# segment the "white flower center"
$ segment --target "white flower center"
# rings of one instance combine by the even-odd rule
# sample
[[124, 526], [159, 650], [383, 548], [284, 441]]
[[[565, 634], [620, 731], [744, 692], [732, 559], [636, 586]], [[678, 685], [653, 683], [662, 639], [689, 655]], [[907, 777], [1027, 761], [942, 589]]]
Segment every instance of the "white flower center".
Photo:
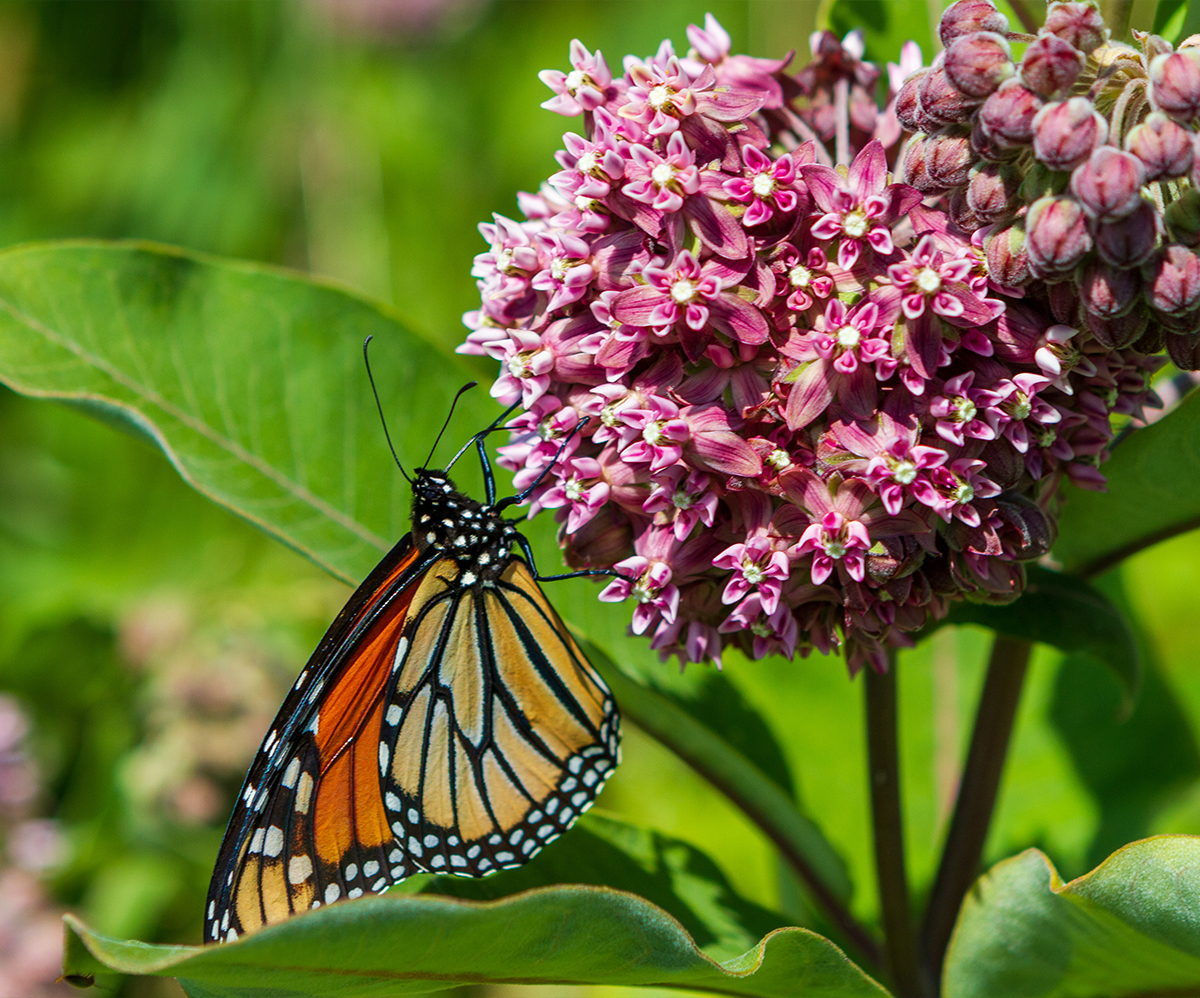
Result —
[[508, 361], [507, 365], [510, 371], [515, 377], [522, 378], [530, 376], [531, 372], [531, 352], [521, 352], [513, 355]]
[[661, 111], [670, 101], [672, 94], [671, 88], [663, 84], [656, 86], [649, 92], [648, 99], [648, 103], [656, 110]]
[[567, 499], [572, 502], [577, 501], [584, 496], [585, 490], [581, 483], [575, 478], [570, 478], [564, 485], [564, 494]]
[[1039, 448], [1047, 448], [1054, 444], [1057, 438], [1056, 430], [1050, 428], [1043, 428], [1037, 435], [1036, 439]]
[[602, 409], [599, 417], [602, 423], [607, 427], [612, 428], [618, 425], [619, 418], [617, 414], [617, 410], [619, 403], [614, 403], [606, 406]]
[[694, 503], [696, 497], [683, 490], [681, 490], [674, 493], [672, 497], [672, 503], [677, 509], [684, 510], [689, 509]]
[[663, 433], [665, 422], [660, 420], [649, 423], [643, 430], [643, 439], [648, 443], [652, 445], [657, 445], [663, 442], [665, 438]]
[[696, 292], [696, 288], [691, 280], [684, 278], [680, 278], [671, 285], [671, 296], [674, 301], [679, 304], [684, 304], [692, 300], [695, 296]]
[[577, 163], [577, 169], [582, 173], [591, 173], [596, 169], [598, 161], [597, 157], [593, 151], [587, 151], [579, 159]]
[[589, 77], [584, 71], [576, 69], [566, 75], [565, 84], [568, 91], [573, 94], [589, 82]]
[[977, 409], [973, 402], [964, 397], [958, 397], [952, 401], [952, 416], [955, 421], [961, 423], [968, 423], [976, 418]]
[[495, 252], [496, 264], [497, 271], [508, 272], [512, 268], [513, 260], [513, 252], [509, 249], [500, 249]]
[[1029, 397], [1025, 393], [1018, 390], [1006, 406], [1008, 412], [1014, 420], [1024, 420], [1031, 414], [1032, 406]]
[[565, 259], [561, 258], [555, 258], [552, 262], [550, 268], [552, 277], [557, 281], [563, 280], [569, 268]]
[[842, 559], [846, 553], [847, 548], [844, 542], [836, 538], [829, 539], [827, 538], [823, 546], [826, 553], [831, 559]]
[[756, 585], [762, 582], [765, 577], [764, 571], [758, 564], [751, 562], [744, 562], [742, 568], [742, 573], [745, 581], [751, 585]]
[[631, 589], [631, 595], [640, 603], [645, 603], [653, 601], [657, 597], [657, 592], [648, 587], [645, 581], [643, 580], [635, 584]]
[[659, 188], [663, 188], [670, 184], [674, 177], [675, 172], [673, 167], [666, 163], [662, 163], [655, 166], [651, 172], [651, 177], [653, 184]]
[[861, 210], [856, 209], [847, 214], [843, 220], [843, 229], [846, 235], [852, 238], [861, 238], [868, 230], [869, 224], [868, 220]]
[[974, 498], [975, 492], [970, 483], [962, 482], [954, 492], [954, 497], [957, 503], [964, 504], [969, 502]]
[[759, 198], [765, 198], [769, 196], [775, 188], [775, 179], [769, 174], [758, 174], [752, 181], [752, 189], [754, 194]]
[[774, 636], [773, 628], [765, 620], [757, 619], [750, 625], [749, 629], [753, 634], [759, 637], [768, 638]]
[[766, 462], [779, 471], [792, 466], [792, 461], [787, 451], [782, 449], [776, 449], [766, 456]]
[[909, 484], [915, 479], [918, 473], [918, 469], [916, 465], [910, 461], [906, 460], [901, 460], [896, 462], [892, 469], [892, 477], [895, 482], [899, 484]]
[[845, 349], [849, 350], [858, 346], [861, 340], [861, 333], [855, 326], [847, 325], [842, 327], [837, 331], [836, 338], [839, 345]]
[[574, 204], [577, 209], [581, 211], [590, 211], [594, 210], [597, 204], [595, 199], [586, 197], [578, 194], [574, 199]]
[[926, 267], [917, 273], [915, 280], [917, 287], [926, 294], [931, 294], [939, 290], [942, 285], [942, 280], [940, 274], [931, 268]]
[[811, 270], [801, 265], [797, 265], [790, 270], [788, 274], [789, 281], [793, 287], [802, 288], [806, 288], [811, 284], [812, 274]]

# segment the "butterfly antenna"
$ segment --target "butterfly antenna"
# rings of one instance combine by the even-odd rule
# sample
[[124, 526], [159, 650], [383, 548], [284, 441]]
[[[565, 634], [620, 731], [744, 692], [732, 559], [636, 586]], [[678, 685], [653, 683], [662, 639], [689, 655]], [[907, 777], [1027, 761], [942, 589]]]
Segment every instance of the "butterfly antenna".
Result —
[[[449, 412], [425, 462], [427, 468], [432, 459], [437, 447], [449, 424], [456, 406], [459, 399], [464, 393], [478, 385], [477, 381], [470, 381], [459, 389], [451, 403]], [[454, 459], [447, 466], [446, 471], [453, 465]]]
[[454, 456], [446, 467], [448, 471], [466, 451], [479, 440], [496, 431], [512, 412], [520, 406], [519, 401], [510, 406], [487, 427], [481, 431], [473, 435]]
[[407, 473], [399, 459], [390, 437], [380, 399], [370, 366], [368, 348], [373, 336], [368, 335], [364, 341], [363, 348], [363, 353], [366, 369], [376, 403], [386, 441], [397, 466], [407, 481], [411, 484], [413, 480]]

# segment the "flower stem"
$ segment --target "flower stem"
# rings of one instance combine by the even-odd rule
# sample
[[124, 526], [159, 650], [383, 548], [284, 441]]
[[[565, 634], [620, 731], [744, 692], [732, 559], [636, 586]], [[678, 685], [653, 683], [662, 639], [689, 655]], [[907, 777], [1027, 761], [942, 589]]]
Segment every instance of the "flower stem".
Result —
[[922, 949], [926, 971], [932, 981], [940, 978], [942, 964], [957, 915], [966, 894], [978, 874], [1033, 643], [997, 633], [994, 640], [959, 793], [922, 928]]
[[1025, 31], [1035, 35], [1040, 26], [1040, 20], [1034, 14], [1026, 0], [1009, 0], [1009, 6], [1017, 17]]
[[865, 670], [865, 697], [869, 772], [876, 867], [887, 961], [899, 998], [917, 998], [929, 992], [922, 988], [905, 866], [897, 730], [896, 659], [892, 653], [887, 672], [880, 674], [870, 667]]

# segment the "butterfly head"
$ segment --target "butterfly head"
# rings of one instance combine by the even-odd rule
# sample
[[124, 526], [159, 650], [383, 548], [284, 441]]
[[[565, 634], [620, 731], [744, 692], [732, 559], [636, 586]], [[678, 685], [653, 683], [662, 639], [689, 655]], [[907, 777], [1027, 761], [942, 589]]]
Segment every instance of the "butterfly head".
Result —
[[514, 526], [495, 509], [459, 492], [447, 474], [441, 470], [420, 468], [416, 472], [413, 485], [413, 531], [417, 546], [423, 549], [433, 547], [459, 563], [463, 580], [474, 579], [485, 581], [498, 577], [511, 558], [517, 538]]

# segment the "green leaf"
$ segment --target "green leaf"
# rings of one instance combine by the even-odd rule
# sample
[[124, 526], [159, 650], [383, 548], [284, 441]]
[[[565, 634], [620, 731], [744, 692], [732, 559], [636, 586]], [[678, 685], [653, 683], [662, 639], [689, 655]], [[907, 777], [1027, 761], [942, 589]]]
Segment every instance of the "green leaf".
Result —
[[1115, 448], [1112, 459], [1102, 467], [1108, 481], [1108, 493], [1098, 493], [1069, 486], [1063, 491], [1067, 499], [1059, 522], [1059, 537], [1052, 553], [1065, 570], [1085, 577], [1102, 573], [1137, 551], [1200, 525], [1200, 393], [1193, 393], [1163, 419], [1130, 435]]
[[716, 864], [700, 850], [678, 839], [593, 811], [583, 817], [567, 836], [548, 847], [533, 863], [480, 880], [444, 876], [431, 879], [421, 892], [474, 900], [495, 900], [539, 887], [560, 884], [590, 885], [626, 891], [651, 902], [678, 920], [700, 950], [713, 959], [728, 959], [748, 951], [762, 936], [788, 924], [785, 917], [738, 897]]
[[1052, 996], [1109, 998], [1153, 994], [1194, 994], [1200, 991], [1200, 917], [1195, 899], [1200, 895], [1200, 837], [1160, 836], [1126, 845], [1089, 874], [1064, 884], [1048, 859], [1034, 848], [994, 866], [975, 886], [962, 909], [947, 958], [943, 979], [944, 998], [1038, 998]]
[[1032, 565], [1027, 570], [1028, 584], [1024, 594], [1013, 603], [1001, 606], [966, 602], [955, 605], [945, 623], [976, 623], [1013, 637], [1047, 644], [1069, 653], [1083, 653], [1108, 666], [1121, 684], [1124, 711], [1131, 709], [1140, 685], [1141, 661], [1137, 643], [1122, 613], [1098, 590], [1080, 579]]
[[[372, 334], [375, 373], [398, 451], [410, 466], [422, 462], [455, 391], [471, 377], [468, 365], [414, 335], [388, 310], [328, 284], [258, 265], [219, 260], [156, 245], [78, 242], [26, 246], [0, 252], [0, 381], [25, 395], [62, 400], [144, 435], [160, 446], [185, 480], [209, 497], [284, 541], [347, 582], [360, 579], [407, 528], [408, 489], [387, 453], [362, 359], [363, 338]], [[465, 396], [449, 438], [460, 441], [490, 420], [496, 406], [478, 390]]]
[[561, 886], [536, 889], [497, 901], [475, 902], [428, 895], [394, 895], [359, 899], [308, 912], [230, 944], [201, 947], [158, 946], [97, 935], [72, 916], [66, 918], [68, 933], [76, 935], [94, 961], [87, 960], [77, 942], [68, 942], [66, 976], [95, 974], [95, 961], [120, 973], [175, 977], [192, 998], [257, 994], [285, 995], [382, 996], [433, 991], [468, 983], [551, 984], [568, 983], [675, 987], [762, 998], [884, 996], [888, 993], [847, 959], [831, 942], [803, 928], [778, 929], [742, 955], [720, 963], [704, 955], [681, 925], [661, 909], [627, 892], [588, 886]]
[[1181, 33], [1187, 17], [1189, 5], [1187, 0], [1159, 0], [1155, 11], [1152, 32], [1161, 36], [1172, 42], [1178, 41], [1183, 37]]

